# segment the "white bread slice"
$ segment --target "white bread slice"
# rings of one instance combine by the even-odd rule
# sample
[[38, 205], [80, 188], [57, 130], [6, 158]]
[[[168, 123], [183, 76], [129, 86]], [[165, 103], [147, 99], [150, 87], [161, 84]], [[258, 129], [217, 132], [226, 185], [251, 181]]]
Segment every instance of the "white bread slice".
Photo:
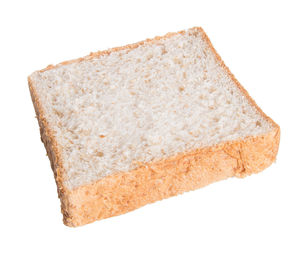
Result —
[[35, 72], [28, 77], [30, 91], [40, 126], [42, 140], [45, 145], [57, 183], [65, 225], [77, 226], [130, 211], [149, 203], [201, 187], [213, 182], [233, 176], [243, 177], [261, 171], [270, 165], [275, 159], [278, 149], [280, 134], [279, 126], [263, 113], [226, 67], [201, 28], [193, 28], [188, 30], [166, 35], [127, 46], [90, 54], [86, 57], [66, 62]]

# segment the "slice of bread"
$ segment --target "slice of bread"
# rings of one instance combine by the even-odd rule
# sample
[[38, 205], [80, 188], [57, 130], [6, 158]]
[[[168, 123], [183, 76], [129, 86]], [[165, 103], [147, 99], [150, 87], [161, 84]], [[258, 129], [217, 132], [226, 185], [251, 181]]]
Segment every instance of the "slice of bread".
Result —
[[69, 61], [35, 72], [28, 78], [30, 91], [39, 123], [42, 141], [44, 142], [56, 180], [65, 224], [69, 226], [79, 226], [101, 219], [125, 213], [147, 204], [207, 185], [213, 182], [234, 176], [241, 177], [262, 171], [274, 161], [278, 150], [280, 135], [279, 126], [263, 113], [231, 73], [214, 49], [202, 28], [193, 28], [188, 30], [174, 33], [122, 47], [95, 53], [80, 59]]

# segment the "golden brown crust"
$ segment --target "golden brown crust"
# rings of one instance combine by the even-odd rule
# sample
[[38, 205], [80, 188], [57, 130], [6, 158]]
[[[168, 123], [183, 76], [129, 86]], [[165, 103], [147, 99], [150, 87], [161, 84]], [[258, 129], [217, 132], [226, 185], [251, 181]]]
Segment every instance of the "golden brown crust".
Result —
[[[30, 79], [28, 77], [29, 87], [40, 127], [42, 140], [45, 145], [55, 177], [58, 189], [58, 194], [61, 200], [61, 206], [65, 224], [69, 226], [80, 226], [101, 219], [122, 214], [138, 208], [147, 204], [173, 196], [181, 193], [199, 188], [214, 182], [234, 176], [241, 177], [261, 171], [270, 165], [276, 158], [280, 137], [280, 128], [274, 121], [264, 114], [226, 66], [215, 50], [202, 28], [194, 28], [198, 29], [214, 53], [218, 61], [249, 101], [258, 111], [265, 118], [273, 125], [273, 129], [266, 134], [237, 141], [223, 143], [215, 146], [198, 149], [188, 153], [183, 153], [168, 159], [153, 163], [141, 165], [140, 167], [129, 172], [121, 172], [103, 178], [93, 183], [70, 190], [64, 186], [64, 171], [59, 146], [44, 116], [43, 109]], [[42, 71], [52, 69], [61, 65], [92, 59], [105, 54], [126, 49], [133, 49], [145, 43], [153, 43], [177, 34], [169, 32], [166, 36], [149, 39], [133, 44], [91, 54], [83, 58], [61, 63], [55, 66], [51, 65]], [[177, 33], [185, 33], [184, 30]]]

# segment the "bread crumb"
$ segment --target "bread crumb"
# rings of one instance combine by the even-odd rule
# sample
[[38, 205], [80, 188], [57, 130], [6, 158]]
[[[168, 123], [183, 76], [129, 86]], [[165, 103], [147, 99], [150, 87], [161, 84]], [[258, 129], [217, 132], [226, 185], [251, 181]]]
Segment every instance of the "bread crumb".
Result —
[[165, 50], [165, 46], [164, 48], [163, 46], [161, 54], [163, 55], [167, 53], [166, 48]]
[[177, 64], [181, 64], [181, 60], [180, 59], [176, 57], [176, 58], [173, 59], [174, 63]]
[[104, 155], [103, 152], [98, 152], [97, 151], [96, 156], [101, 157], [105, 156]]
[[147, 57], [147, 60], [150, 60], [153, 56], [153, 54], [149, 54]]
[[62, 118], [64, 116], [63, 113], [54, 108], [53, 107], [53, 111], [58, 117]]

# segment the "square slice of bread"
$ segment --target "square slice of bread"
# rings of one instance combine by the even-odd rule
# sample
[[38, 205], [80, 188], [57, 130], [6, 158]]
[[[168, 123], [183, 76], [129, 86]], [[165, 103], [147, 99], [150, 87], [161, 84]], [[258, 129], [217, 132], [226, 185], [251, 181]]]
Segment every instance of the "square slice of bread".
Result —
[[278, 150], [280, 135], [279, 126], [263, 113], [227, 68], [201, 28], [194, 28], [150, 39], [134, 44], [95, 53], [79, 59], [61, 63], [33, 73], [28, 78], [31, 95], [40, 127], [41, 137], [47, 151], [55, 177], [65, 224], [69, 226], [79, 226], [101, 219], [125, 213], [150, 203], [191, 190], [199, 188], [214, 182], [234, 176], [241, 177], [262, 171], [274, 161]]

